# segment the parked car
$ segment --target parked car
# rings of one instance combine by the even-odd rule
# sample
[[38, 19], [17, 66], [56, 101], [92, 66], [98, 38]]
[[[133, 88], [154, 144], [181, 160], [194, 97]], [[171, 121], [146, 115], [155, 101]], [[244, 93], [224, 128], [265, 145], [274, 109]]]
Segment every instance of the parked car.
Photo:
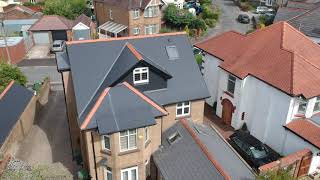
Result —
[[65, 41], [61, 40], [55, 40], [52, 45], [51, 49], [51, 53], [58, 52], [64, 51], [63, 50], [65, 46]]
[[267, 6], [259, 6], [256, 8], [256, 13], [258, 14], [262, 14], [267, 13], [270, 12], [268, 13], [274, 12], [274, 9], [266, 7]]
[[258, 171], [258, 168], [263, 165], [277, 160], [280, 156], [274, 152], [264, 144], [254, 137], [248, 133], [240, 130], [241, 131], [237, 131], [229, 137], [229, 140], [228, 140], [231, 145], [241, 156], [252, 168]]
[[238, 21], [238, 22], [246, 24], [250, 23], [250, 17], [248, 15], [244, 14], [240, 14], [237, 19]]

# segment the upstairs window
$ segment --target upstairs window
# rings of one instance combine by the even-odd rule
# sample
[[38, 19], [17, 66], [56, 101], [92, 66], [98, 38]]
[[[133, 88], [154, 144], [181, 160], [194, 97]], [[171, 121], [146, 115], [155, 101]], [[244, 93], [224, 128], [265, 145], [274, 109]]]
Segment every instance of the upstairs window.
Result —
[[316, 100], [313, 111], [315, 113], [320, 112], [320, 97], [317, 97]]
[[176, 117], [189, 116], [190, 114], [190, 101], [185, 101], [187, 102], [183, 102], [177, 103], [176, 108]]
[[103, 134], [101, 143], [102, 145], [102, 149], [105, 150], [109, 150], [110, 152], [110, 136], [108, 135], [104, 135]]
[[134, 129], [132, 130], [121, 131], [120, 134], [120, 150], [121, 152], [124, 151], [135, 149], [137, 148], [137, 129]]
[[149, 6], [149, 7], [145, 9], [144, 13], [144, 17], [156, 17], [158, 14], [158, 6]]
[[133, 72], [133, 80], [134, 84], [138, 84], [147, 83], [149, 82], [149, 71], [148, 67], [143, 67], [139, 68], [135, 68]]
[[227, 87], [227, 91], [232, 94], [234, 94], [236, 81], [236, 77], [229, 74]]
[[307, 108], [307, 102], [305, 101], [299, 103], [297, 114], [298, 113], [299, 114], [303, 114], [303, 116], [306, 112]]
[[140, 16], [140, 10], [139, 9], [135, 9], [134, 11], [133, 9], [133, 19], [138, 19]]
[[176, 46], [167, 46], [166, 48], [167, 54], [170, 60], [174, 59], [178, 59], [179, 58], [179, 54], [177, 49]]

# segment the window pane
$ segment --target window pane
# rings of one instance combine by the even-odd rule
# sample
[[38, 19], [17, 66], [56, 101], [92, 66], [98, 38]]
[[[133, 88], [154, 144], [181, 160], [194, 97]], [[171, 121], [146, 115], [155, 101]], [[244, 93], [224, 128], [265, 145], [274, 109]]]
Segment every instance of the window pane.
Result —
[[121, 133], [120, 131], [120, 136], [123, 136], [128, 134], [128, 131], [122, 131]]
[[147, 73], [142, 73], [142, 80], [147, 80]]
[[187, 102], [184, 102], [184, 105], [189, 105], [189, 101], [185, 101]]
[[108, 136], [104, 136], [104, 143], [105, 147], [103, 148], [107, 149], [110, 149], [110, 138]]
[[177, 106], [177, 107], [181, 107], [182, 105], [182, 103], [178, 103]]
[[122, 172], [122, 180], [128, 180], [128, 171], [124, 171], [126, 172]]
[[127, 136], [123, 137], [121, 137], [120, 140], [121, 141], [120, 144], [121, 148], [120, 146], [121, 150], [125, 150], [128, 149], [128, 143], [127, 139], [128, 141]]
[[235, 82], [228, 80], [228, 84], [227, 91], [233, 94], [234, 94], [235, 84]]
[[304, 114], [306, 110], [307, 104], [308, 103], [303, 102], [302, 104], [301, 102], [298, 109], [298, 113]]
[[177, 115], [181, 115], [182, 113], [182, 109], [180, 108], [181, 109], [177, 109]]
[[107, 180], [112, 180], [112, 174], [109, 172], [107, 172]]
[[320, 109], [320, 102], [316, 102], [314, 107], [314, 111], [319, 111]]
[[189, 112], [189, 108], [184, 108], [184, 114], [188, 114]]
[[134, 170], [131, 170], [131, 180], [136, 180], [136, 169], [132, 169]]
[[136, 134], [136, 129], [131, 129], [133, 130], [129, 130], [129, 134]]
[[136, 135], [130, 135], [129, 138], [129, 148], [135, 148], [136, 146]]
[[140, 74], [135, 74], [134, 78], [135, 76], [135, 81], [140, 81], [141, 79], [140, 78]]

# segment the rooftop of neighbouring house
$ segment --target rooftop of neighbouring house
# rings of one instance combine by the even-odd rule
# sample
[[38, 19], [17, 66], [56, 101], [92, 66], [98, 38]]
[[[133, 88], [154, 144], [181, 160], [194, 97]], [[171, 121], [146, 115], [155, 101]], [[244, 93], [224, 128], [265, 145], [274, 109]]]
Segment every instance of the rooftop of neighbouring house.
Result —
[[210, 54], [222, 60], [220, 67], [229, 72], [242, 79], [249, 75], [253, 76], [282, 91], [292, 96], [302, 96], [306, 98], [311, 98], [320, 95], [320, 46], [286, 22], [279, 22], [264, 28], [256, 31], [247, 35], [244, 35], [233, 31], [227, 32], [203, 42], [194, 45]]
[[320, 116], [319, 114], [315, 114], [315, 115], [309, 118], [305, 118], [301, 119], [293, 120], [284, 127], [289, 130], [295, 134], [302, 138], [316, 147], [320, 149], [320, 138], [319, 134], [320, 130]]
[[43, 15], [38, 21], [33, 24], [29, 30], [32, 31], [41, 31], [58, 30], [68, 30], [72, 29], [73, 25], [73, 21], [61, 16], [55, 15]]
[[[147, 66], [158, 76], [165, 80], [166, 88], [148, 90], [141, 90], [143, 94], [159, 105], [166, 105], [184, 101], [197, 100], [209, 97], [209, 93], [193, 54], [192, 47], [185, 33], [169, 33], [167, 34], [149, 35], [130, 37], [67, 42], [67, 47], [65, 51], [56, 54], [56, 58], [59, 71], [71, 71], [75, 94], [76, 99], [79, 124], [82, 124], [84, 120], [96, 103], [100, 95], [106, 88], [115, 86], [119, 83], [123, 82], [125, 77], [132, 72], [134, 68], [140, 65]], [[171, 60], [168, 54], [167, 47], [174, 47], [175, 51], [179, 56]], [[159, 82], [155, 81], [151, 82], [157, 87]]]
[[9, 134], [16, 123], [20, 118], [20, 117], [33, 96], [33, 92], [22, 86], [18, 84], [13, 81], [12, 80], [9, 84], [0, 95], [0, 145], [3, 144]]
[[74, 26], [81, 22], [82, 23], [88, 27], [90, 27], [91, 22], [92, 22], [91, 18], [85, 15], [86, 14], [82, 14], [80, 15], [74, 20], [74, 24], [73, 24]]
[[[162, 136], [162, 146], [152, 155], [155, 163], [164, 179], [169, 180], [199, 179], [203, 180], [236, 179], [255, 179], [255, 175], [251, 169], [219, 134], [215, 130], [210, 127], [192, 122], [192, 120], [183, 119], [164, 132]], [[170, 140], [174, 136], [174, 141]]]
[[141, 8], [143, 9], [147, 7], [147, 5], [152, 1], [150, 0], [93, 0], [96, 2], [103, 2], [103, 3], [115, 6], [121, 7], [121, 8], [130, 10], [131, 9], [136, 9]]

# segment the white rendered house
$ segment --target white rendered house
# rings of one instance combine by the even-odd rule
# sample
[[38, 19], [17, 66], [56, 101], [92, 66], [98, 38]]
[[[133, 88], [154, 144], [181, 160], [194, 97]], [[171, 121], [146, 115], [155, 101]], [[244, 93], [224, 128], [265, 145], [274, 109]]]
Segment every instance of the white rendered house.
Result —
[[236, 129], [240, 129], [245, 122], [251, 134], [274, 149], [280, 154], [286, 155], [308, 147], [314, 154], [311, 165], [309, 169], [309, 173], [316, 171], [320, 164], [320, 156], [318, 156], [320, 149], [320, 99], [320, 46], [285, 22], [280, 22], [266, 28], [259, 30], [248, 35], [244, 35], [231, 31], [195, 45], [197, 47], [203, 50], [205, 55], [204, 59], [203, 70], [204, 77], [211, 96], [206, 102], [210, 105], [216, 104], [216, 115], [223, 119], [225, 123], [230, 125]]

